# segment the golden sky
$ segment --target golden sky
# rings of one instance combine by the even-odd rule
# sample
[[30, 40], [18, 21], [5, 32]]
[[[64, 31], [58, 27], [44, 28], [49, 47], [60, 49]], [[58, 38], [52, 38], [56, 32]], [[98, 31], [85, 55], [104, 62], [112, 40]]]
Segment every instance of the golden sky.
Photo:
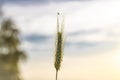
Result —
[[[119, 77], [120, 71], [120, 52], [119, 48], [114, 48], [114, 49], [97, 54], [85, 55], [73, 57], [74, 56], [64, 56], [64, 57], [61, 69], [59, 72], [59, 79], [62, 80], [93, 80], [120, 80], [120, 75]], [[38, 80], [42, 79], [43, 80], [53, 80], [55, 77], [55, 69], [54, 69], [52, 57], [42, 61], [40, 61], [28, 64], [24, 64], [23, 70], [22, 70], [25, 80], [30, 80], [34, 79]]]

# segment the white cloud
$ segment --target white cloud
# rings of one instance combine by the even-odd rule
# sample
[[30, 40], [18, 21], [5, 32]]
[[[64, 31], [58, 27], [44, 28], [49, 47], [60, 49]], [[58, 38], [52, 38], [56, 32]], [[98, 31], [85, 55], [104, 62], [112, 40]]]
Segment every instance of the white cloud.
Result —
[[107, 40], [111, 39], [111, 37], [107, 36], [106, 33], [120, 34], [120, 32], [118, 31], [120, 24], [119, 25], [120, 17], [120, 10], [119, 12], [120, 6], [120, 1], [95, 1], [81, 2], [73, 1], [75, 2], [57, 3], [52, 3], [41, 5], [37, 4], [22, 6], [24, 5], [8, 4], [4, 5], [4, 11], [6, 16], [9, 16], [13, 18], [19, 27], [22, 32], [23, 35], [32, 34], [45, 34], [49, 35], [50, 34], [54, 34], [56, 30], [56, 12], [58, 11], [62, 11], [65, 15], [65, 33], [78, 31], [79, 30], [86, 30], [95, 29], [99, 29], [103, 32], [99, 34], [98, 34], [83, 36], [80, 38], [78, 35], [76, 39], [75, 37], [70, 40], [74, 41], [79, 40], [82, 38], [84, 40], [93, 40], [93, 41], [97, 40], [102, 41], [106, 39], [107, 37]]
[[[52, 3], [44, 5], [34, 5], [36, 4], [24, 6], [20, 5], [10, 4], [5, 5], [5, 7], [4, 7], [6, 15], [8, 15], [15, 19], [17, 23], [25, 34], [35, 33], [47, 33], [47, 34], [51, 33], [55, 30], [56, 24], [56, 14], [57, 10], [61, 10], [65, 13], [66, 19], [66, 27], [67, 31], [72, 31], [80, 29], [85, 29], [98, 28], [103, 27], [101, 28], [111, 27], [115, 24], [119, 22], [120, 15], [119, 7], [120, 9], [120, 1], [95, 1], [91, 2], [76, 2], [58, 3]], [[29, 33], [28, 31], [29, 29]]]
[[[67, 37], [67, 41], [72, 42], [78, 42], [82, 41], [93, 42], [107, 42], [114, 41], [118, 40], [118, 37], [108, 36], [109, 33], [116, 34], [120, 34], [119, 29], [120, 29], [120, 25], [119, 21], [120, 17], [120, 10], [119, 12], [120, 5], [120, 1], [94, 1], [90, 2], [75, 2], [57, 3], [52, 3], [41, 5], [36, 4], [23, 6], [24, 5], [8, 4], [4, 5], [4, 11], [6, 16], [9, 16], [14, 19], [16, 23], [19, 27], [23, 35], [37, 34], [41, 34], [50, 35], [56, 32], [56, 12], [59, 11], [63, 11], [65, 15], [65, 33], [78, 31], [79, 30], [85, 30], [100, 29], [101, 31], [102, 32], [98, 33], [83, 35], [73, 36]], [[36, 46], [36, 44], [30, 43], [29, 44], [25, 43], [23, 46], [29, 51], [31, 49], [36, 47], [40, 48], [46, 47], [51, 45], [43, 46]], [[43, 48], [45, 49], [47, 48]], [[26, 46], [28, 47], [25, 47]]]

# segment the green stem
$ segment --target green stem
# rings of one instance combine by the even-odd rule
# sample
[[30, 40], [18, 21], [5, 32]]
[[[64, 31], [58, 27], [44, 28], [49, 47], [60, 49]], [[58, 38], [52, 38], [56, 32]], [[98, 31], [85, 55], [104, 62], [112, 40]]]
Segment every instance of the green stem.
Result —
[[56, 70], [56, 80], [57, 80], [58, 76], [58, 70]]

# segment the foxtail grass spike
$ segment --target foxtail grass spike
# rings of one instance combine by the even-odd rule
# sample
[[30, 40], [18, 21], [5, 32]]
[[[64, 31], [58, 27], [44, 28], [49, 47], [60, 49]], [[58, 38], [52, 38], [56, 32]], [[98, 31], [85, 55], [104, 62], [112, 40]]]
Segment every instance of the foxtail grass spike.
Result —
[[60, 24], [60, 19], [58, 18], [62, 15], [59, 13], [57, 13], [57, 36], [56, 40], [57, 38], [56, 43], [55, 49], [56, 47], [55, 56], [55, 61], [54, 65], [56, 70], [56, 80], [57, 80], [58, 76], [58, 71], [60, 68], [63, 56], [63, 48], [64, 50], [63, 41], [64, 43], [63, 38], [63, 33], [64, 23], [64, 19], [63, 22], [62, 20]]

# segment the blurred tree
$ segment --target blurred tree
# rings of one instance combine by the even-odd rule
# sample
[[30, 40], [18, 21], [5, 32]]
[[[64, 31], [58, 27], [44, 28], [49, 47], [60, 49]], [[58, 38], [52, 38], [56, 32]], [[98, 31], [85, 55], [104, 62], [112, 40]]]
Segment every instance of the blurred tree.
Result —
[[[16, 27], [12, 20], [10, 19], [5, 18], [0, 20], [3, 20], [0, 23], [0, 80], [21, 80], [21, 77], [19, 75], [19, 61], [22, 60], [26, 60], [26, 56], [24, 52], [22, 50], [21, 51], [19, 47], [20, 43], [19, 36], [19, 31]], [[4, 14], [0, 15], [3, 16], [3, 15]], [[1, 9], [0, 11], [1, 13]], [[1, 16], [0, 18], [2, 18]]]

